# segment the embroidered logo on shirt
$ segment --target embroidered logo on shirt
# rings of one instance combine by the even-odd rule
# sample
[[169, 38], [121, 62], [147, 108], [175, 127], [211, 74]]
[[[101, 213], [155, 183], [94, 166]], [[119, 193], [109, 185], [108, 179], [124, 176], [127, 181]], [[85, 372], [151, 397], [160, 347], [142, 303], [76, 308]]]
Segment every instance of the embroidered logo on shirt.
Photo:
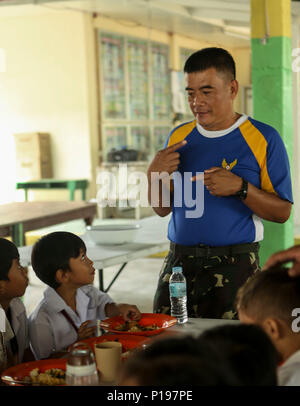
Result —
[[222, 162], [222, 167], [227, 170], [231, 170], [237, 163], [237, 159], [236, 159], [231, 163], [228, 164], [226, 161], [225, 157]]

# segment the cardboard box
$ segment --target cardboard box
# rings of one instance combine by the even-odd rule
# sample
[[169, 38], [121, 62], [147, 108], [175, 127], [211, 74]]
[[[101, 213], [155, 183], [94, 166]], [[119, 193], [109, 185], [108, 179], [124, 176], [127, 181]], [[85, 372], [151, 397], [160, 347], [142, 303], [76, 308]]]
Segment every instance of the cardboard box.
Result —
[[17, 180], [22, 181], [37, 180], [45, 178], [52, 178], [53, 176], [52, 161], [50, 139], [50, 135], [47, 133], [40, 133], [27, 133], [15, 134], [16, 158]]

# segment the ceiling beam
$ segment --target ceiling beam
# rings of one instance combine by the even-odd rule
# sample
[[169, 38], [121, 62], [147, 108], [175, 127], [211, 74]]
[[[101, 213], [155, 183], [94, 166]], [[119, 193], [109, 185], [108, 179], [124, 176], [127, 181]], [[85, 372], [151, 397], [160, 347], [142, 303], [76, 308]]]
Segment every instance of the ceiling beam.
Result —
[[160, 10], [168, 12], [170, 14], [177, 14], [186, 17], [190, 17], [190, 15], [186, 7], [180, 4], [176, 4], [172, 3], [171, 8], [170, 6], [170, 2], [167, 0], [138, 0], [141, 2], [146, 4], [149, 8], [153, 7]]
[[238, 11], [250, 12], [250, 0], [243, 1], [239, 0], [234, 1], [214, 0], [168, 0], [169, 5], [174, 5], [174, 3], [179, 4], [183, 6], [193, 7], [197, 8], [198, 7], [207, 7], [217, 9], [233, 10]]
[[186, 7], [190, 13], [191, 17], [213, 18], [220, 19], [228, 19], [236, 21], [246, 22], [250, 22], [250, 13], [230, 10], [220, 9], [215, 9], [206, 7], [200, 8]]

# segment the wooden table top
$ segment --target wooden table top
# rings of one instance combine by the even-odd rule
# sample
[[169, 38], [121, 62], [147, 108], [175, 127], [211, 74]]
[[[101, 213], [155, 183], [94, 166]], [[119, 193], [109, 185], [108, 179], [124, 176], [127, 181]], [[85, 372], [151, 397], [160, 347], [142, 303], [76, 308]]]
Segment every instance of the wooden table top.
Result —
[[38, 222], [40, 227], [45, 227], [54, 224], [57, 222], [69, 221], [70, 219], [87, 218], [96, 215], [97, 209], [97, 203], [90, 203], [79, 201], [52, 201], [48, 202], [42, 201], [37, 202], [16, 202], [0, 205], [0, 228], [14, 225], [18, 223], [24, 223], [22, 224]]

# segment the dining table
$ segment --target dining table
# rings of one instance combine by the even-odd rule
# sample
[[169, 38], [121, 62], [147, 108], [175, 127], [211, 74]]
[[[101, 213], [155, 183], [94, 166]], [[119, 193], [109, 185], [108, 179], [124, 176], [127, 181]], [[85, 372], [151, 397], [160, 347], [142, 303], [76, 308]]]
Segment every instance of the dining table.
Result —
[[187, 322], [183, 324], [178, 324], [178, 323], [173, 326], [169, 327], [165, 332], [172, 333], [176, 333], [182, 335], [187, 335], [198, 336], [206, 330], [212, 328], [225, 325], [236, 325], [240, 324], [240, 320], [227, 319], [223, 319], [201, 318], [189, 318]]
[[90, 225], [97, 213], [97, 203], [77, 201], [35, 201], [33, 202], [16, 202], [0, 205], [0, 237], [5, 237], [10, 236], [17, 247], [26, 246], [25, 234], [26, 232], [78, 219], [83, 219], [87, 225]]

